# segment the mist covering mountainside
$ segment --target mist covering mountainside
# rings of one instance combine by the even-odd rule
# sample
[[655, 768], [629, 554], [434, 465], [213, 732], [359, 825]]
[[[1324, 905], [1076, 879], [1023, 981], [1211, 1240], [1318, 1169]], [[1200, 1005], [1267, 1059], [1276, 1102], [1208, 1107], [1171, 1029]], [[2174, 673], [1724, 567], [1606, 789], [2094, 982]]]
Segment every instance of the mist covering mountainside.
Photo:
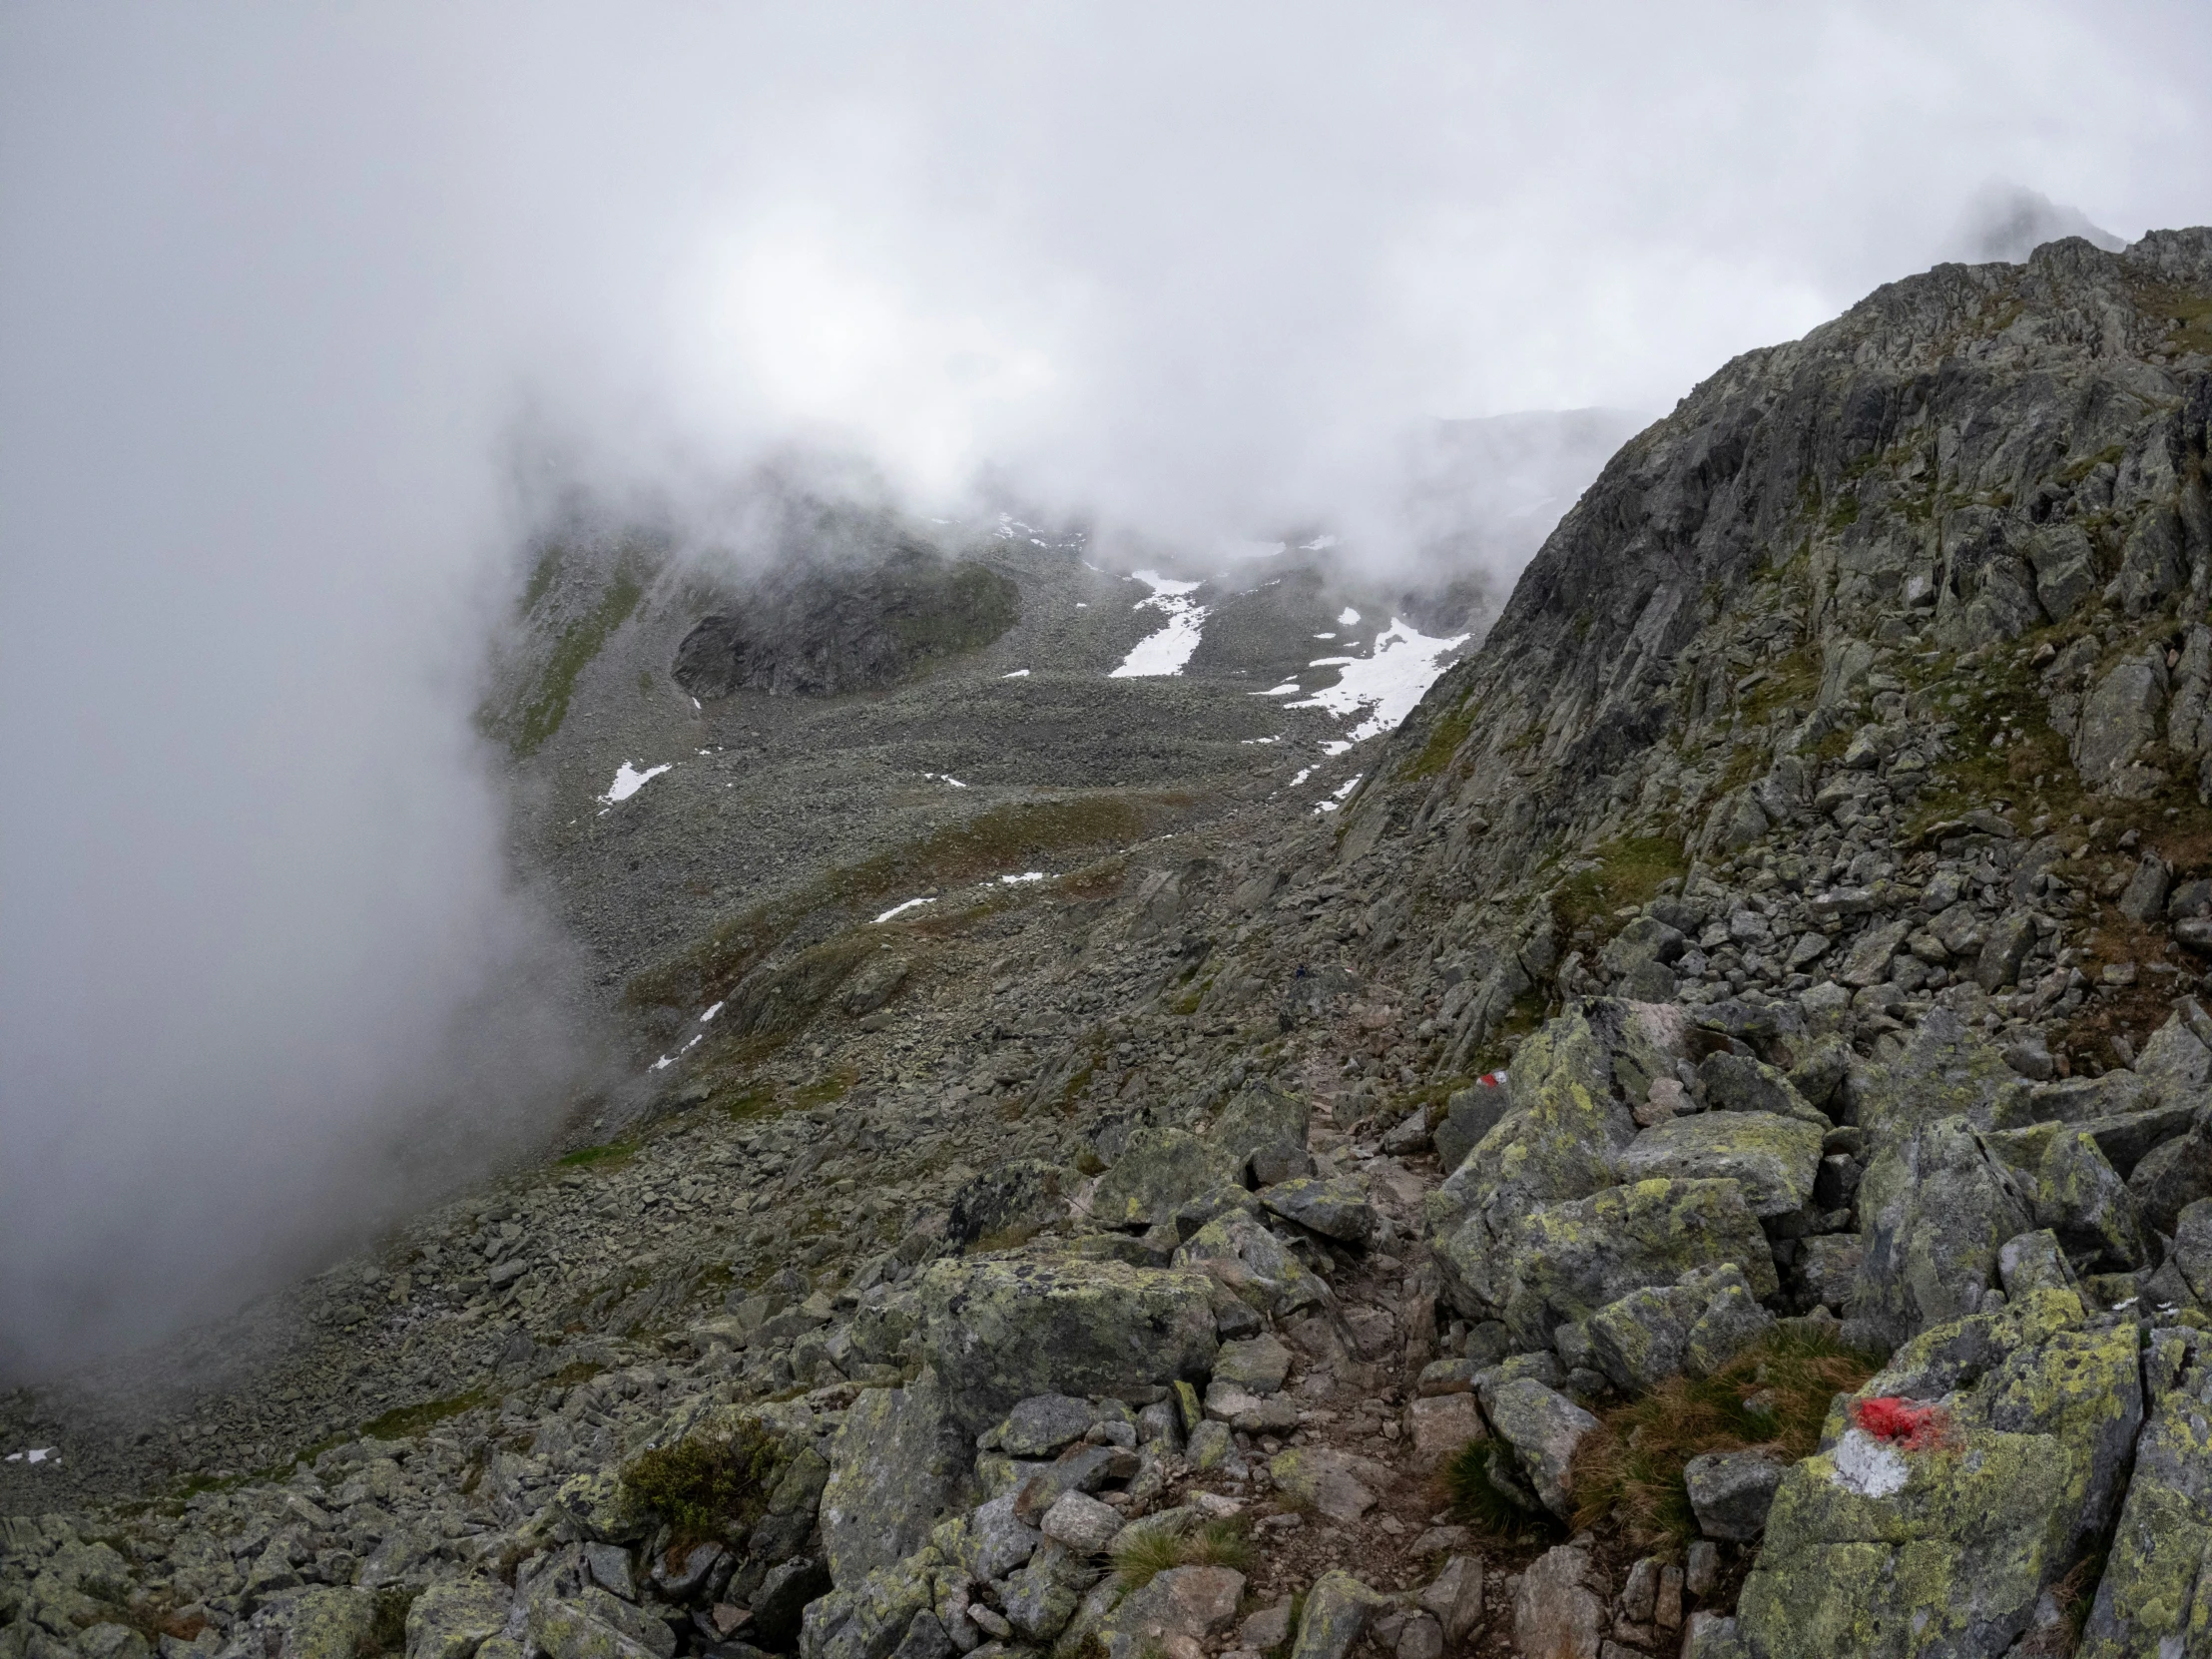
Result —
[[[577, 523], [540, 548], [510, 675], [484, 716], [513, 746], [519, 827], [626, 1032], [629, 1072], [571, 1124], [568, 1154], [438, 1208], [367, 1255], [198, 1341], [7, 1402], [4, 1434], [53, 1455], [0, 1465], [9, 1506], [87, 1505], [83, 1519], [9, 1522], [0, 1597], [21, 1652], [207, 1638], [223, 1653], [356, 1648], [875, 1659], [901, 1652], [1265, 1651], [1810, 1653], [2153, 1652], [2190, 1605], [2165, 1593], [2212, 1539], [2202, 1488], [2212, 1026], [2198, 999], [2211, 946], [2212, 230], [2101, 250], [2082, 238], [1893, 282], [1803, 339], [1738, 356], [1619, 449], [1551, 532], [1493, 620], [1395, 726], [1330, 705], [1416, 629], [1301, 546], [1209, 573], [1098, 569], [1083, 535], [1015, 520], [856, 534], [842, 584], [752, 587], [671, 541]], [[819, 662], [809, 619], [865, 602], [888, 627], [947, 584], [1013, 595], [1003, 628], [834, 691], [806, 674], [679, 680], [702, 621], [770, 610], [745, 651]], [[170, 1509], [102, 1505], [197, 1473]]]
[[2154, 4], [1469, 9], [1131, 11], [510, 7], [137, 12], [28, 0], [0, 17], [0, 1659], [1937, 1659], [2194, 1654], [2212, 1588], [2212, 177], [2211, 16]]

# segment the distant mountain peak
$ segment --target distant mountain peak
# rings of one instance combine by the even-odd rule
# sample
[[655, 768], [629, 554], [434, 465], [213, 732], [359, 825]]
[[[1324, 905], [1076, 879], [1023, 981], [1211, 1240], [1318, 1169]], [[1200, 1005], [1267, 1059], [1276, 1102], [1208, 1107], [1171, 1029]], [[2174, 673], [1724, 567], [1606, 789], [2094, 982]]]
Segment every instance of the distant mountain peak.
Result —
[[2007, 182], [1992, 182], [1974, 196], [1961, 219], [1958, 240], [1962, 254], [1969, 263], [2024, 263], [2037, 246], [2068, 237], [2081, 237], [2106, 252], [2117, 253], [2127, 247], [2126, 240], [2097, 226], [2077, 208], [2058, 203], [2031, 189]]

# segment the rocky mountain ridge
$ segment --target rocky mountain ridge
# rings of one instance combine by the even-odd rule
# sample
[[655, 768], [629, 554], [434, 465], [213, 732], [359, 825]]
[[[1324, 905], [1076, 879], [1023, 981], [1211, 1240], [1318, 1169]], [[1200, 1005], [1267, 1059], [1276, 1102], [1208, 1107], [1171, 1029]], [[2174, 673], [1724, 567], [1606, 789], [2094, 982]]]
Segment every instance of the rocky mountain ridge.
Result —
[[[1738, 358], [1622, 451], [1545, 544], [1478, 653], [1442, 677], [1336, 812], [1266, 786], [1152, 820], [1090, 821], [1049, 873], [1009, 882], [1036, 823], [983, 841], [922, 907], [726, 920], [674, 973], [636, 953], [632, 990], [678, 1049], [632, 1134], [444, 1210], [323, 1287], [330, 1368], [300, 1372], [332, 1444], [295, 1446], [232, 1392], [131, 1450], [103, 1444], [98, 1400], [11, 1403], [18, 1439], [58, 1421], [80, 1511], [34, 1518], [42, 1466], [1, 1464], [0, 1644], [29, 1658], [340, 1653], [550, 1659], [1221, 1654], [1936, 1654], [2190, 1652], [2212, 1526], [2212, 1023], [2196, 999], [2212, 943], [2208, 433], [2212, 403], [2212, 231], [2156, 233], [2122, 255], [2062, 241], [2017, 267], [1946, 267], [1886, 288], [1805, 340]], [[297, 1461], [119, 1507], [150, 1466], [236, 1470], [249, 1443]]]

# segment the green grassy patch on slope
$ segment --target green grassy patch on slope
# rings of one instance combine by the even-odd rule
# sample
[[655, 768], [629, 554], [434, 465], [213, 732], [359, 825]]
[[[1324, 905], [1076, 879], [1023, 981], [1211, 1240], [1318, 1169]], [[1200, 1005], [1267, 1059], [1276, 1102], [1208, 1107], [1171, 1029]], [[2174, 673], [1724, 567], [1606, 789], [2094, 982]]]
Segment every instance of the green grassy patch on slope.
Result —
[[1569, 874], [1552, 892], [1554, 923], [1568, 935], [1588, 922], [1609, 933], [1614, 910], [1649, 902], [1669, 879], [1681, 878], [1687, 867], [1680, 838], [1664, 835], [1623, 837], [1599, 846], [1585, 866]]
[[[632, 978], [624, 993], [630, 1003], [688, 1008], [723, 994], [763, 961], [807, 918], [829, 908], [856, 914], [890, 899], [904, 899], [928, 888], [1010, 871], [1084, 846], [1125, 844], [1155, 833], [1199, 799], [1190, 793], [1100, 792], [1001, 805], [854, 865], [825, 874], [794, 894], [747, 910], [718, 923], [696, 946]], [[913, 912], [915, 927], [926, 927], [932, 919], [926, 909]]]
[[503, 737], [518, 760], [534, 754], [557, 733], [564, 722], [579, 676], [599, 654], [611, 636], [631, 614], [644, 594], [642, 579], [625, 564], [618, 567], [605, 593], [588, 612], [569, 621], [557, 636], [547, 657], [518, 698], [515, 708], [504, 716], [490, 716], [484, 724]]
[[1571, 1481], [1577, 1529], [1615, 1522], [1635, 1546], [1684, 1545], [1699, 1535], [1682, 1474], [1691, 1458], [1710, 1452], [1761, 1448], [1793, 1463], [1813, 1453], [1835, 1394], [1855, 1391], [1880, 1369], [1876, 1359], [1847, 1348], [1831, 1335], [1780, 1330], [1706, 1379], [1671, 1378], [1641, 1397], [1602, 1413], [1599, 1428], [1585, 1437], [1575, 1453]]
[[1402, 782], [1417, 782], [1436, 776], [1445, 769], [1471, 734], [1480, 712], [1480, 703], [1467, 693], [1434, 721], [1419, 751], [1403, 765], [1398, 775]]

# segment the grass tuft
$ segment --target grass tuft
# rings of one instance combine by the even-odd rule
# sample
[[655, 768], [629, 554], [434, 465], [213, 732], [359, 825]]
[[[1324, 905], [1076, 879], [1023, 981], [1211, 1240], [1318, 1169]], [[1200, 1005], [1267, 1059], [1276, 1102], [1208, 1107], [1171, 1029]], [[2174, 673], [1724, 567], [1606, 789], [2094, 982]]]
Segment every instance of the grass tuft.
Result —
[[363, 1435], [380, 1440], [412, 1438], [441, 1422], [460, 1415], [483, 1403], [487, 1396], [484, 1389], [478, 1388], [460, 1394], [395, 1408], [361, 1424]]
[[1127, 1593], [1134, 1593], [1162, 1572], [1189, 1565], [1213, 1565], [1248, 1572], [1256, 1556], [1247, 1528], [1238, 1519], [1213, 1520], [1184, 1533], [1138, 1528], [1137, 1535], [1115, 1545], [1111, 1553], [1112, 1568]]
[[728, 1435], [698, 1434], [641, 1453], [621, 1470], [623, 1498], [633, 1509], [659, 1516], [671, 1526], [671, 1551], [683, 1551], [703, 1542], [739, 1535], [759, 1519], [784, 1459], [776, 1437], [750, 1420]]
[[1836, 1394], [1853, 1392], [1879, 1371], [1879, 1362], [1822, 1333], [1780, 1332], [1706, 1379], [1672, 1378], [1641, 1397], [1607, 1411], [1578, 1448], [1571, 1477], [1577, 1529], [1615, 1520], [1638, 1548], [1687, 1543], [1698, 1536], [1682, 1473], [1691, 1458], [1710, 1452], [1759, 1448], [1794, 1463], [1813, 1452]]
[[1534, 1541], [1554, 1535], [1559, 1530], [1551, 1515], [1528, 1508], [1492, 1475], [1493, 1459], [1503, 1454], [1501, 1445], [1491, 1438], [1471, 1439], [1442, 1466], [1440, 1478], [1452, 1517], [1493, 1541], [1510, 1544]]
[[558, 1166], [572, 1168], [588, 1167], [604, 1163], [618, 1165], [628, 1161], [636, 1151], [636, 1144], [624, 1142], [589, 1146], [567, 1153], [557, 1160]]
[[406, 1649], [406, 1620], [412, 1605], [421, 1592], [419, 1587], [390, 1586], [374, 1591], [372, 1627], [367, 1641], [363, 1645], [365, 1652], [373, 1654], [401, 1654]]

